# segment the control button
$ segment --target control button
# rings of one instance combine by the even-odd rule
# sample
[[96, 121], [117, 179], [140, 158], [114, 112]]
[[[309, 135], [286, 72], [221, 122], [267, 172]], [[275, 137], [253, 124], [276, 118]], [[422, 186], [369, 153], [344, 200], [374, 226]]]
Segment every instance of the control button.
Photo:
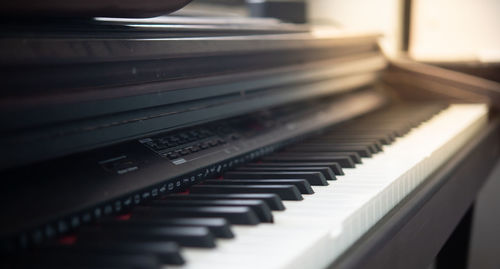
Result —
[[152, 197], [154, 197], [158, 196], [158, 189], [156, 188], [154, 188], [151, 192]]
[[211, 147], [212, 145], [212, 147], [217, 145], [218, 144], [217, 141], [213, 140], [212, 140], [208, 142]]
[[160, 150], [162, 150], [167, 148], [169, 147], [165, 144], [157, 144], [155, 148], [155, 149]]
[[151, 147], [155, 147], [156, 145], [157, 144], [151, 141], [146, 143], [148, 144], [147, 145]]
[[168, 159], [172, 160], [178, 158], [180, 155], [175, 152], [168, 152], [170, 153], [166, 153], [168, 154], [166, 155]]
[[167, 187], [165, 184], [161, 186], [159, 190], [161, 192], [159, 193], [164, 193], [166, 191]]
[[240, 137], [240, 135], [236, 134], [232, 134], [232, 136], [231, 134], [229, 138], [233, 140], [238, 140]]
[[200, 146], [201, 149], [205, 149], [209, 148], [209, 145], [206, 143], [202, 143]]
[[173, 147], [179, 145], [177, 143], [173, 142], [168, 142], [165, 144], [169, 147]]

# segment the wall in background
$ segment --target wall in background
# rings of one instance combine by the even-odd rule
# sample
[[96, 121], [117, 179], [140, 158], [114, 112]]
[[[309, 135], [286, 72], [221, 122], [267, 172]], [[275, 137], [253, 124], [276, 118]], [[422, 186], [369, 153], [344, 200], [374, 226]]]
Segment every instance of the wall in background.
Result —
[[380, 0], [376, 1], [370, 0], [352, 0], [348, 1], [342, 0], [307, 0], [309, 21], [315, 24], [323, 25], [328, 24], [349, 29], [378, 32], [384, 35], [381, 41], [381, 45], [385, 52], [390, 56], [395, 56], [400, 49], [401, 27], [401, 19], [400, 12], [402, 1], [398, 0]]
[[500, 1], [496, 0], [413, 0], [412, 11], [410, 49], [411, 55], [417, 59], [426, 60], [446, 60], [453, 61], [462, 60], [467, 61], [474, 60], [500, 62]]

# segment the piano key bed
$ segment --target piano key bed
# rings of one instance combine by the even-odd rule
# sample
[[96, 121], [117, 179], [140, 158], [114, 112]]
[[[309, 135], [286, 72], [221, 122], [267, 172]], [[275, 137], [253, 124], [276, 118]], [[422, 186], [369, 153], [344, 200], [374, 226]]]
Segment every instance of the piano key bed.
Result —
[[164, 266], [176, 268], [322, 268], [328, 266], [386, 214], [443, 164], [486, 124], [488, 112], [486, 105], [415, 105], [389, 107], [338, 125], [321, 134], [302, 141], [248, 163], [242, 164], [227, 171], [219, 178], [210, 179], [190, 187], [187, 192], [168, 195], [133, 208], [131, 212], [117, 217], [102, 218], [98, 223], [81, 227], [75, 234], [44, 245], [34, 252], [27, 263], [38, 268], [160, 268]]

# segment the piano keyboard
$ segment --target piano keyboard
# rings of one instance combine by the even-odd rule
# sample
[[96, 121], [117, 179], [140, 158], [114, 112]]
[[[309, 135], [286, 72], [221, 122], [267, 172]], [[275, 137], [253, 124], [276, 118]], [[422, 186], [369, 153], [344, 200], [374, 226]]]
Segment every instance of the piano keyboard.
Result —
[[447, 107], [434, 105], [413, 105], [386, 109], [339, 125], [318, 136], [308, 139], [266, 156], [255, 162], [244, 164], [225, 172], [223, 176], [191, 187], [187, 193], [171, 195], [135, 208], [129, 214], [101, 220], [97, 225], [82, 227], [75, 236], [68, 236], [37, 251], [34, 260], [38, 268], [159, 268], [163, 266], [183, 268], [322, 268], [330, 264], [470, 139], [487, 122], [487, 107], [483, 105], [451, 105]]

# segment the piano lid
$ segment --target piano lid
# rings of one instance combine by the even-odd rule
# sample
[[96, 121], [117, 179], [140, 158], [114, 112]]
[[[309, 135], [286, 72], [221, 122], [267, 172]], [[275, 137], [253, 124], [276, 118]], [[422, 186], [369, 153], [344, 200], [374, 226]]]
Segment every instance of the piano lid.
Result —
[[0, 13], [2, 16], [23, 17], [66, 17], [64, 18], [85, 17], [87, 18], [100, 16], [119, 17], [151, 17], [170, 13], [179, 9], [188, 4], [192, 0], [142, 0], [138, 1], [130, 0], [123, 1], [105, 0], [74, 0], [70, 1], [60, 0], [48, 0], [44, 1], [30, 0], [18, 0], [14, 1], [4, 1], [0, 7]]
[[[157, 132], [244, 113], [299, 100], [337, 93], [369, 85], [376, 80], [378, 71], [385, 67], [386, 62], [377, 45], [378, 35], [340, 32], [320, 34], [302, 26], [286, 24], [273, 20], [257, 19], [248, 24], [237, 17], [232, 30], [218, 18], [213, 19], [213, 23], [200, 28], [196, 23], [188, 24], [189, 19], [163, 17], [151, 19], [97, 19], [91, 23], [84, 21], [45, 20], [43, 24], [27, 22], [1, 25], [6, 29], [0, 42], [0, 67], [3, 86], [0, 98], [1, 146], [8, 153], [2, 160], [2, 168], [60, 156]], [[197, 35], [177, 36], [184, 31]], [[17, 147], [22, 142], [26, 151]], [[212, 20], [206, 17], [202, 23]]]

